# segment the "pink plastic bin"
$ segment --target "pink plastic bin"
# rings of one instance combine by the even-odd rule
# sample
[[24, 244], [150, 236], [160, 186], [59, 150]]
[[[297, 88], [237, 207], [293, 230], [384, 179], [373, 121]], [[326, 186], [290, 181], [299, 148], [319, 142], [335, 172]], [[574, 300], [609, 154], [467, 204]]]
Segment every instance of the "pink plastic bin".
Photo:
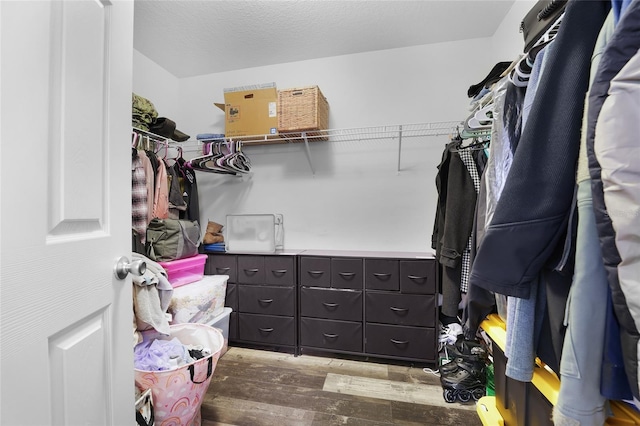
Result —
[[203, 278], [207, 255], [203, 254], [199, 254], [192, 257], [164, 262], [158, 262], [167, 272], [169, 281], [174, 288], [199, 281]]

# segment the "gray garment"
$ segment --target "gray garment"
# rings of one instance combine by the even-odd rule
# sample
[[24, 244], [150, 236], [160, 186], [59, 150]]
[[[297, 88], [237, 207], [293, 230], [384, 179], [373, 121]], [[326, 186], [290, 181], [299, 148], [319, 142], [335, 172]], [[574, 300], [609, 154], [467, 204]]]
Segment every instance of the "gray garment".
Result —
[[[638, 138], [640, 130], [640, 106], [638, 102], [640, 98], [640, 50], [635, 54], [612, 80], [608, 91], [609, 95], [603, 104], [596, 124], [594, 149], [595, 155], [600, 165], [604, 199], [609, 217], [615, 232], [615, 244], [621, 260], [617, 267], [619, 286], [626, 302], [624, 315], [628, 315], [627, 321], [635, 325], [636, 333], [628, 331], [627, 349], [635, 355], [635, 360], [629, 360], [625, 353], [625, 367], [639, 358], [638, 337], [637, 331], [640, 327], [640, 146]], [[633, 375], [633, 370], [629, 369], [627, 374], [637, 397], [637, 390], [640, 386], [640, 377]], [[635, 340], [635, 346], [628, 340]]]
[[[601, 384], [601, 367], [605, 342], [606, 304], [608, 283], [597, 232], [594, 214], [586, 148], [586, 132], [588, 103], [586, 102], [578, 163], [577, 181], [578, 185], [578, 225], [576, 241], [575, 271], [567, 305], [565, 321], [567, 326], [559, 373], [561, 377], [559, 393], [553, 416], [556, 425], [566, 425], [577, 424], [585, 426], [605, 424], [605, 399], [600, 392]], [[601, 55], [614, 29], [613, 12], [610, 12], [599, 34], [592, 58], [590, 80], [591, 84], [599, 63]]]
[[173, 292], [173, 288], [168, 280], [166, 271], [159, 264], [140, 254], [136, 253], [132, 253], [133, 261], [140, 260], [145, 261], [147, 269], [142, 276], [133, 276], [134, 292], [133, 290], [135, 318], [138, 330], [141, 331], [153, 328], [159, 332], [166, 335], [170, 334], [169, 322], [165, 314], [167, 312]]
[[[596, 43], [592, 57], [589, 86], [591, 86], [603, 52], [615, 28], [614, 17], [613, 11], [611, 11], [604, 23]], [[586, 143], [588, 108], [588, 102], [585, 102], [584, 116], [583, 121], [583, 128], [580, 143], [580, 148], [578, 160], [577, 176], [576, 181], [579, 183], [585, 180], [590, 179]], [[586, 95], [588, 100], [588, 92]]]
[[601, 373], [600, 366], [603, 358], [607, 292], [608, 284], [598, 237], [592, 203], [591, 184], [588, 179], [578, 184], [578, 225], [575, 272], [567, 306], [567, 328], [563, 348], [560, 370], [560, 388], [557, 402], [554, 407], [553, 419], [556, 425], [564, 425], [599, 426], [605, 424], [605, 399], [600, 393]]
[[493, 113], [494, 119], [491, 134], [491, 143], [489, 149], [488, 161], [484, 173], [486, 186], [485, 191], [486, 196], [485, 229], [489, 226], [508, 173], [513, 157], [506, 134], [503, 121], [503, 110], [507, 85], [511, 84], [506, 76], [498, 82], [494, 88], [494, 104]]

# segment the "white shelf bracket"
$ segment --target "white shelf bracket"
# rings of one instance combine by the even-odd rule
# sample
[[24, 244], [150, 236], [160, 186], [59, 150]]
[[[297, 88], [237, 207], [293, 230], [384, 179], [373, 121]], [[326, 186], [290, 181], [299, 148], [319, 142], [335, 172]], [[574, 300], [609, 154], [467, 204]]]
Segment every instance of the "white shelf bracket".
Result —
[[402, 125], [399, 125], [398, 140], [398, 156], [397, 171], [400, 172], [401, 168], [401, 155], [402, 135]]
[[313, 164], [312, 158], [311, 157], [308, 139], [307, 134], [306, 132], [302, 132], [302, 137], [304, 141], [305, 147], [305, 151], [312, 173], [312, 175], [315, 175], [315, 170]]

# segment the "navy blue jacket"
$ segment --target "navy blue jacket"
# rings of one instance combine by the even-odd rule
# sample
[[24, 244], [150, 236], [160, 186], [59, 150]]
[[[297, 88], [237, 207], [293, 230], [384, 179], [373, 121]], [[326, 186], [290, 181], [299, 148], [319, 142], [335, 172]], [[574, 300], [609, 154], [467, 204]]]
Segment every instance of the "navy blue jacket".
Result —
[[531, 283], [547, 263], [566, 231], [572, 205], [585, 95], [588, 88], [590, 63], [596, 39], [610, 8], [610, 1], [572, 0], [567, 5], [564, 17], [540, 81], [527, 123], [515, 152], [512, 165], [494, 215], [477, 253], [471, 272], [470, 283], [498, 293], [523, 298], [529, 297]]

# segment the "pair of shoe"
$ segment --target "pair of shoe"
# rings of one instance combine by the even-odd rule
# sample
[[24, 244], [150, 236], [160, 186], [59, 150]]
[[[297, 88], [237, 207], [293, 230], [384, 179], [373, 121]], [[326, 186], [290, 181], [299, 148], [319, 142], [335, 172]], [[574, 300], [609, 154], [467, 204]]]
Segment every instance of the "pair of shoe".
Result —
[[446, 326], [439, 322], [439, 343], [438, 352], [441, 352], [443, 348], [447, 345], [454, 345], [458, 340], [460, 336], [463, 336], [463, 331], [462, 326], [458, 323], [454, 322], [446, 325]]
[[224, 238], [221, 232], [223, 225], [217, 223], [213, 221], [208, 221], [206, 232], [203, 238], [203, 244], [211, 244], [215, 243], [224, 242]]

